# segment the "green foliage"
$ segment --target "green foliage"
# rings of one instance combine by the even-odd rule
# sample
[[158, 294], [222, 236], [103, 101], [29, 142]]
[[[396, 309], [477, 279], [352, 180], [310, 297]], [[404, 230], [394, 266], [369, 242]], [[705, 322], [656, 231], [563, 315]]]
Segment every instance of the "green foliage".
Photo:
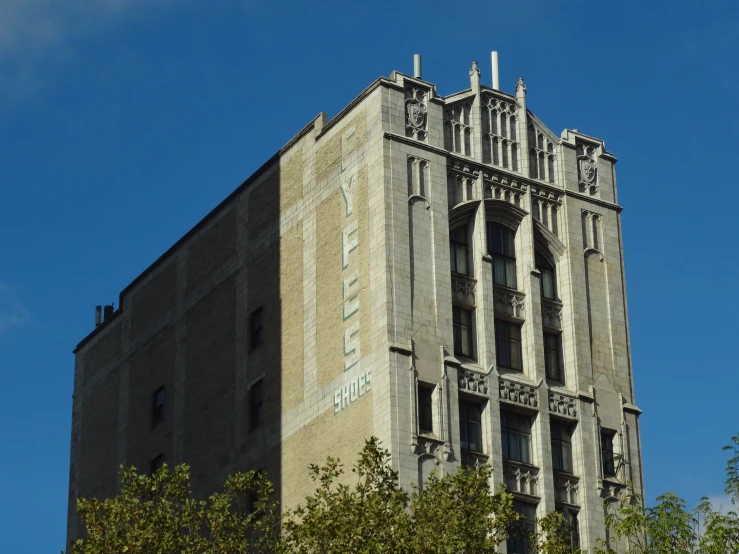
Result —
[[531, 548], [531, 554], [580, 554], [581, 550], [572, 548], [570, 537], [570, 529], [568, 525], [565, 521], [563, 515], [557, 512], [553, 512], [538, 520], [538, 532], [534, 533], [530, 540]]
[[253, 472], [239, 473], [229, 477], [220, 493], [215, 494], [207, 501], [198, 501], [192, 498], [189, 489], [189, 468], [182, 464], [170, 472], [166, 465], [151, 476], [137, 475], [134, 468], [121, 468], [121, 493], [116, 497], [100, 501], [96, 499], [78, 499], [77, 509], [88, 536], [73, 545], [73, 554], [107, 554], [117, 552], [132, 554], [170, 553], [185, 554], [204, 554], [228, 552], [242, 552], [269, 553], [278, 552], [279, 538], [275, 525], [278, 521], [272, 486], [263, 475]]
[[[687, 511], [685, 501], [673, 493], [669, 492], [657, 498], [657, 503], [654, 507], [646, 508], [642, 497], [635, 493], [624, 496], [619, 503], [616, 510], [606, 516], [606, 521], [611, 537], [611, 542], [626, 542], [630, 553], [639, 554], [739, 554], [739, 514], [735, 511], [723, 512], [704, 497], [699, 505], [692, 511]], [[733, 505], [739, 504], [739, 435], [735, 435], [723, 450], [731, 453], [725, 469], [727, 477], [725, 491]], [[610, 554], [615, 552], [613, 544], [609, 545], [602, 540], [595, 554]]]
[[319, 553], [324, 554], [407, 552], [410, 539], [410, 519], [406, 509], [410, 496], [398, 486], [397, 474], [389, 468], [389, 453], [379, 448], [377, 439], [373, 438], [368, 441], [352, 471], [357, 477], [356, 485], [350, 486], [338, 482], [344, 472], [339, 460], [331, 458], [322, 466], [310, 465], [310, 477], [317, 485], [316, 492], [284, 519], [284, 539], [287, 550], [297, 554]]
[[413, 552], [435, 554], [457, 553], [476, 554], [494, 553], [498, 544], [507, 538], [509, 526], [520, 517], [513, 509], [513, 497], [501, 488], [491, 493], [488, 486], [492, 471], [488, 465], [482, 465], [477, 469], [461, 468], [455, 473], [439, 478], [433, 473], [424, 485], [423, 491], [414, 490], [411, 500], [410, 509], [413, 526]]

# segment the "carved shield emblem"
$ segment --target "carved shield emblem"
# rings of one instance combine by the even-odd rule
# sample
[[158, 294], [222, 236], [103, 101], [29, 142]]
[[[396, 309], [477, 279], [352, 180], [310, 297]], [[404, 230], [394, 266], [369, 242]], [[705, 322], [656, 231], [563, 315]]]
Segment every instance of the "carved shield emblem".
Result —
[[596, 173], [596, 167], [594, 162], [591, 158], [587, 157], [583, 157], [579, 160], [580, 172], [580, 177], [581, 181], [585, 183], [590, 185], [595, 183]]
[[409, 125], [417, 129], [423, 127], [425, 123], [425, 119], [427, 111], [424, 104], [416, 100], [409, 100], [406, 105], [408, 121]]

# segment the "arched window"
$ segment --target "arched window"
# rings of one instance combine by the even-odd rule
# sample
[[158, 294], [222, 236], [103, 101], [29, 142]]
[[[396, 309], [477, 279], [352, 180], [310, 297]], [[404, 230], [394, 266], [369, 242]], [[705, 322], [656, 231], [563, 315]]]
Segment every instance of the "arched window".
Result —
[[495, 284], [504, 286], [513, 289], [517, 289], [515, 249], [515, 232], [511, 229], [497, 222], [487, 222], [487, 235], [488, 249], [493, 259], [493, 279]]
[[465, 275], [470, 275], [469, 267], [468, 244], [467, 230], [466, 226], [461, 226], [450, 232], [450, 247], [451, 271]]
[[556, 281], [555, 270], [553, 266], [545, 256], [538, 252], [535, 255], [536, 269], [540, 272], [541, 276], [540, 282], [541, 296], [546, 299], [555, 300], [557, 299]]

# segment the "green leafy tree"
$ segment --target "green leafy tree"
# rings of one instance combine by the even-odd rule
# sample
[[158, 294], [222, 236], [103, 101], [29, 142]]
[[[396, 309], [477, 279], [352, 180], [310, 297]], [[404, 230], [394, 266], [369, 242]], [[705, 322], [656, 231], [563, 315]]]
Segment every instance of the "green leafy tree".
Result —
[[530, 550], [531, 554], [580, 554], [581, 550], [572, 544], [571, 534], [570, 536], [571, 529], [561, 513], [553, 512], [538, 520], [538, 530], [532, 534], [530, 540], [531, 548]]
[[284, 539], [287, 550], [296, 554], [396, 553], [409, 552], [411, 537], [411, 522], [407, 509], [409, 496], [398, 484], [397, 474], [390, 469], [388, 452], [379, 448], [377, 439], [373, 438], [368, 441], [352, 471], [356, 476], [356, 484], [352, 486], [340, 483], [344, 470], [339, 460], [330, 457], [323, 466], [310, 465], [310, 476], [317, 486], [317, 490], [292, 512], [287, 514], [284, 523]]
[[491, 493], [488, 486], [492, 471], [489, 466], [483, 465], [476, 469], [462, 467], [455, 473], [439, 478], [433, 473], [425, 484], [422, 491], [415, 489], [409, 504], [414, 534], [413, 552], [435, 554], [457, 553], [476, 554], [494, 553], [498, 544], [508, 537], [508, 528], [521, 517], [513, 510], [513, 497], [501, 488]]
[[[695, 511], [701, 519], [703, 531], [700, 538], [699, 554], [739, 554], [739, 515], [736, 510], [729, 510], [725, 513], [721, 511], [722, 506], [716, 507], [705, 496]], [[729, 497], [732, 506], [739, 506], [739, 434], [731, 437], [731, 443], [722, 449], [731, 453], [731, 457], [726, 464], [726, 481], [725, 492]]]
[[170, 471], [166, 465], [151, 476], [137, 475], [134, 468], [121, 468], [121, 493], [117, 496], [106, 500], [78, 499], [77, 509], [87, 534], [86, 538], [74, 542], [73, 554], [107, 554], [117, 552], [132, 554], [202, 554], [235, 552], [278, 553], [280, 547], [277, 511], [272, 486], [262, 474], [253, 472], [238, 473], [228, 478], [222, 492], [212, 495], [208, 501], [199, 501], [192, 498], [190, 491], [189, 467], [181, 465]]

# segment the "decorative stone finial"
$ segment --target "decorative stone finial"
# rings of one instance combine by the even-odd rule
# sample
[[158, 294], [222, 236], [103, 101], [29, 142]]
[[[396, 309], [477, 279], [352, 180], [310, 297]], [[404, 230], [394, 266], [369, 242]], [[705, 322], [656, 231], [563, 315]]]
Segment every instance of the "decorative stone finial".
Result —
[[476, 92], [479, 89], [480, 83], [480, 70], [476, 61], [473, 61], [471, 69], [469, 71], [471, 86]]
[[522, 77], [519, 77], [517, 81], [516, 90], [517, 94], [520, 90], [524, 95], [526, 90], [526, 86]]

